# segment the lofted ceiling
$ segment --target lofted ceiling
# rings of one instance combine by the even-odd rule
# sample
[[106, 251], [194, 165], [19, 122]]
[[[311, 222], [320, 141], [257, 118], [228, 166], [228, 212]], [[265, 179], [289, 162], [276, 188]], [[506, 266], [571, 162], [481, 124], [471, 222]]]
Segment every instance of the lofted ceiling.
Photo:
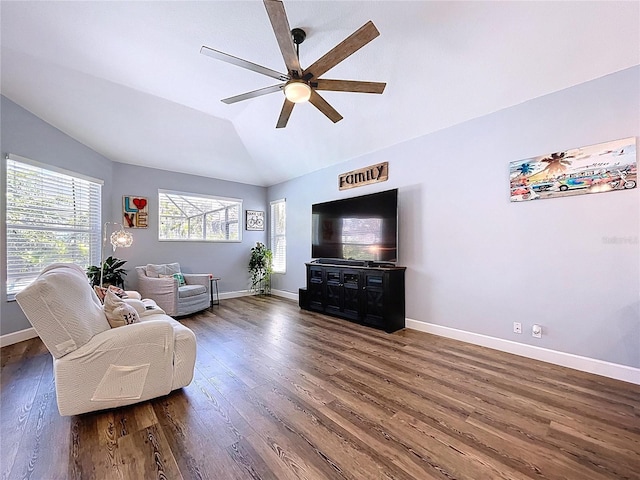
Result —
[[300, 63], [304, 69], [369, 20], [373, 20], [381, 35], [325, 74], [325, 78], [387, 82], [383, 95], [323, 91], [323, 97], [345, 118], [335, 125], [310, 104], [297, 105], [285, 129], [274, 128], [284, 99], [281, 91], [228, 106], [221, 99], [278, 83], [270, 78], [199, 54], [202, 44], [281, 72], [287, 72], [262, 1], [1, 1], [1, 94], [111, 160], [263, 186], [268, 186], [559, 90], [640, 64], [640, 2], [560, 2], [284, 1], [291, 28], [305, 28], [308, 37], [300, 47]]

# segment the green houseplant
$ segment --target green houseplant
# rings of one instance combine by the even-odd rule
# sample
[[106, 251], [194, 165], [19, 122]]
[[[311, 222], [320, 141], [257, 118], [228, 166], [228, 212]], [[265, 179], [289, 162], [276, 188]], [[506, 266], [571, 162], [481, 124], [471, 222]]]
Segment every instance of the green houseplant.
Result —
[[[111, 285], [123, 287], [124, 285], [124, 277], [128, 274], [122, 267], [127, 261], [110, 256], [103, 262], [103, 285]], [[101, 271], [100, 266], [92, 266], [87, 267], [86, 273], [92, 286], [100, 285]]]
[[257, 294], [270, 294], [270, 276], [273, 270], [272, 264], [273, 260], [273, 255], [271, 250], [266, 247], [263, 243], [257, 242], [255, 247], [252, 247], [250, 256], [248, 269], [250, 274], [251, 291]]

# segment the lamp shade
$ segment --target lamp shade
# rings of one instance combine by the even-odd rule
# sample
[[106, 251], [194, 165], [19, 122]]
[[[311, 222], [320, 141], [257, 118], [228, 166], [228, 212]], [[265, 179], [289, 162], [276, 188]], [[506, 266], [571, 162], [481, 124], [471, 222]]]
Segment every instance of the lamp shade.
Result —
[[110, 243], [113, 248], [114, 253], [118, 247], [123, 248], [130, 247], [133, 242], [133, 237], [131, 233], [125, 231], [121, 223], [113, 222], [106, 222], [104, 225], [104, 230], [102, 247], [101, 252], [100, 282], [100, 286], [103, 287], [104, 271], [104, 253], [107, 243], [107, 233], [109, 225], [120, 226], [120, 230], [114, 231], [110, 236]]
[[301, 80], [290, 80], [284, 87], [284, 93], [286, 98], [290, 101], [294, 103], [300, 103], [305, 102], [309, 100], [311, 95], [311, 88], [308, 84]]
[[122, 228], [121, 230], [113, 232], [110, 237], [110, 242], [113, 247], [114, 252], [116, 248], [123, 248], [130, 247], [133, 241], [133, 237], [131, 233], [125, 231]]

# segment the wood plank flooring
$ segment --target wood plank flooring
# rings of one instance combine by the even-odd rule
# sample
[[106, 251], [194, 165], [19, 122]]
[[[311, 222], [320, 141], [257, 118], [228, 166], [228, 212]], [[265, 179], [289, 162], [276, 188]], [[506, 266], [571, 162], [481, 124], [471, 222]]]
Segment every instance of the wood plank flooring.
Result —
[[299, 310], [294, 302], [273, 297], [246, 297], [226, 300], [212, 310], [181, 320], [197, 334], [198, 352], [194, 381], [187, 387], [164, 397], [129, 407], [71, 417], [60, 417], [57, 409], [50, 356], [38, 338], [1, 349], [1, 479], [215, 479], [222, 480], [419, 479], [568, 479], [575, 480], [640, 479], [640, 387], [410, 330], [388, 334], [337, 319]]

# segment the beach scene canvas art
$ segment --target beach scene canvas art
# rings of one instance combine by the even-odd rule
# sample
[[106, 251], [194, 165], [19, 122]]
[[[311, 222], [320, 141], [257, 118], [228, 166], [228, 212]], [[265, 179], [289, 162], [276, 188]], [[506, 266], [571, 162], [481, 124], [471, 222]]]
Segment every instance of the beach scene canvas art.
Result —
[[637, 180], [637, 164], [636, 137], [619, 140], [547, 154], [510, 163], [510, 198], [512, 202], [518, 202], [550, 198], [617, 191], [636, 188]]

